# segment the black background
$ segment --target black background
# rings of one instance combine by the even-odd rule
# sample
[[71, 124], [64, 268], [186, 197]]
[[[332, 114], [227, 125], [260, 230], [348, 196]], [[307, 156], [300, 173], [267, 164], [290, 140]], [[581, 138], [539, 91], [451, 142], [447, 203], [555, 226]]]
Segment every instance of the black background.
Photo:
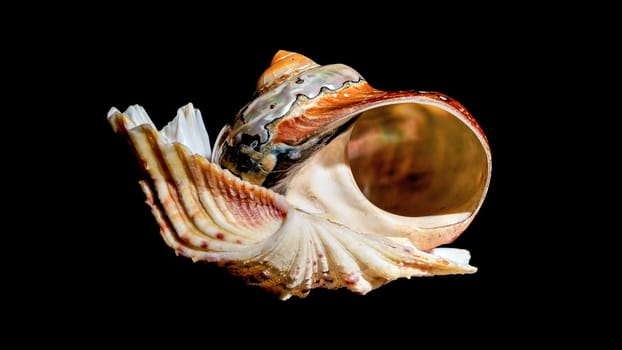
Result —
[[[169, 312], [181, 320], [186, 312], [233, 322], [241, 315], [269, 315], [289, 324], [306, 314], [324, 314], [330, 324], [340, 317], [355, 323], [374, 323], [392, 315], [413, 316], [413, 328], [430, 316], [434, 322], [460, 322], [453, 318], [498, 317], [495, 303], [506, 304], [502, 296], [517, 287], [509, 277], [513, 262], [502, 247], [508, 244], [503, 232], [502, 167], [504, 161], [501, 144], [502, 116], [489, 90], [498, 89], [493, 74], [481, 63], [476, 65], [461, 60], [456, 50], [469, 50], [468, 45], [461, 48], [432, 46], [428, 55], [372, 43], [368, 46], [341, 46], [336, 49], [291, 43], [278, 47], [269, 44], [227, 49], [210, 46], [202, 53], [197, 52], [200, 45], [181, 47], [165, 52], [155, 51], [148, 55], [132, 56], [131, 52], [141, 48], [123, 50], [109, 55], [110, 76], [101, 77], [101, 84], [110, 87], [87, 116], [96, 119], [96, 132], [105, 144], [100, 171], [105, 174], [100, 198], [106, 210], [99, 219], [104, 235], [98, 238], [96, 250], [103, 259], [90, 260], [90, 282], [96, 291], [108, 290], [107, 312], [113, 310], [120, 315], [143, 318], [143, 312], [154, 313], [154, 317]], [[356, 69], [376, 88], [390, 90], [411, 89], [434, 90], [443, 92], [461, 101], [475, 116], [490, 139], [493, 156], [493, 176], [487, 200], [473, 223], [454, 245], [471, 251], [473, 265], [480, 269], [475, 275], [417, 278], [395, 281], [364, 296], [355, 295], [345, 290], [331, 291], [315, 290], [305, 299], [282, 301], [258, 288], [245, 286], [243, 282], [212, 265], [193, 263], [188, 259], [177, 256], [164, 244], [138, 185], [135, 161], [124, 143], [113, 134], [104, 116], [111, 105], [123, 110], [130, 104], [142, 104], [160, 128], [175, 115], [178, 107], [190, 102], [202, 111], [212, 142], [220, 129], [252, 96], [256, 80], [279, 48], [304, 54], [321, 64], [344, 63]]]
[[[54, 335], [63, 338], [75, 332], [99, 341], [129, 339], [178, 340], [226, 335], [232, 344], [249, 340], [276, 346], [287, 333], [295, 336], [299, 344], [324, 345], [336, 338], [344, 343], [375, 338], [389, 343], [423, 336], [446, 342], [453, 336], [475, 345], [497, 342], [488, 336], [493, 328], [504, 342], [520, 341], [522, 333], [548, 333], [547, 323], [560, 303], [548, 286], [557, 277], [543, 261], [535, 236], [561, 233], [532, 230], [543, 205], [528, 189], [534, 175], [529, 165], [538, 162], [529, 144], [516, 150], [516, 144], [537, 135], [526, 117], [535, 107], [523, 103], [520, 85], [531, 80], [530, 63], [548, 66], [522, 31], [508, 31], [503, 17], [475, 28], [467, 19], [458, 20], [452, 30], [437, 24], [422, 24], [410, 21], [378, 28], [360, 19], [355, 26], [344, 21], [339, 30], [322, 26], [253, 26], [241, 29], [231, 22], [223, 27], [196, 22], [181, 27], [167, 17], [165, 23], [156, 18], [135, 24], [129, 15], [91, 22], [83, 17], [53, 33], [40, 32], [29, 66], [40, 82], [24, 90], [37, 92], [47, 114], [38, 130], [53, 140], [54, 147], [42, 150], [45, 155], [39, 163], [50, 171], [49, 197], [62, 200], [46, 202], [44, 213], [54, 213], [51, 226], [60, 233], [40, 235], [45, 251], [33, 269], [33, 275], [21, 275], [21, 280], [34, 286], [28, 291], [39, 290], [36, 322], [45, 325], [58, 322], [58, 315], [66, 315], [65, 331]], [[220, 128], [252, 98], [256, 81], [279, 48], [300, 53], [321, 64], [344, 63], [359, 71], [375, 88], [386, 90], [434, 90], [456, 98], [473, 114], [488, 137], [493, 157], [493, 172], [487, 199], [474, 221], [452, 245], [469, 250], [478, 272], [471, 275], [400, 279], [360, 297], [346, 290], [313, 290], [307, 298], [283, 301], [257, 287], [251, 287], [217, 267], [177, 256], [164, 243], [138, 184], [140, 173], [126, 142], [113, 132], [105, 117], [112, 106], [124, 111], [130, 104], [142, 104], [159, 128], [173, 118], [178, 107], [190, 102], [202, 111], [212, 142]], [[529, 321], [516, 328], [515, 321], [525, 316]], [[81, 28], [105, 28], [79, 33]]]

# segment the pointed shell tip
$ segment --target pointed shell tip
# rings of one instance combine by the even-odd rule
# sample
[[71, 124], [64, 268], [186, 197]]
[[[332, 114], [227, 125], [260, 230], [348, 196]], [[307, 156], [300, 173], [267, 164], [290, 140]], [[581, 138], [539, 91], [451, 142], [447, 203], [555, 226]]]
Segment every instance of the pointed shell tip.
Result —
[[283, 50], [279, 50], [273, 57], [269, 67], [265, 70], [258, 80], [256, 87], [257, 90], [260, 94], [270, 86], [274, 84], [277, 84], [310, 68], [318, 66], [317, 63], [305, 56], [294, 52]]

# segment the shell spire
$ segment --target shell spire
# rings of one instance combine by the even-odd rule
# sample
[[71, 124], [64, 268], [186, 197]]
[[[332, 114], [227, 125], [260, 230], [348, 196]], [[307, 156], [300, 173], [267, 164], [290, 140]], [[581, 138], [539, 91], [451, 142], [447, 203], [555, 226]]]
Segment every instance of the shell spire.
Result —
[[256, 88], [259, 95], [276, 85], [286, 80], [290, 77], [296, 75], [305, 70], [319, 66], [317, 63], [305, 56], [297, 53], [284, 50], [279, 50], [273, 57], [269, 67], [265, 70], [258, 80]]

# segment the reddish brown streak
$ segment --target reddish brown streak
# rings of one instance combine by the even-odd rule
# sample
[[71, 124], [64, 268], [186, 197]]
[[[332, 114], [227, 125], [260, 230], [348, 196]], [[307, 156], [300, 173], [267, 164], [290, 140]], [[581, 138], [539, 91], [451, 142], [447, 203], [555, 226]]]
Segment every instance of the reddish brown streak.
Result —
[[368, 98], [385, 94], [384, 92], [374, 89], [364, 81], [360, 83], [347, 86], [337, 91], [324, 94], [311, 101], [311, 106], [305, 110], [303, 114], [297, 115], [284, 120], [278, 124], [276, 135], [273, 142], [277, 143], [280, 142], [291, 145], [296, 145], [307, 139], [323, 126], [335, 121], [345, 115], [357, 105]]
[[411, 91], [396, 91], [390, 92], [374, 89], [366, 81], [355, 84], [349, 85], [337, 91], [327, 93], [312, 100], [309, 107], [305, 109], [298, 115], [291, 116], [281, 121], [276, 128], [276, 135], [273, 142], [279, 142], [291, 145], [297, 145], [311, 137], [325, 126], [342, 118], [356, 112], [361, 105], [368, 105], [390, 99], [395, 99], [418, 96], [433, 99], [449, 106], [462, 114], [487, 142], [485, 135], [477, 122], [464, 106], [457, 101], [443, 94], [435, 92]]
[[[234, 178], [230, 178], [220, 173], [206, 169], [205, 173], [207, 178], [210, 189], [215, 196], [221, 196], [226, 198], [225, 203], [227, 210], [237, 216], [244, 218], [243, 222], [248, 223], [250, 227], [260, 225], [266, 218], [266, 216], [279, 219], [284, 219], [287, 215], [287, 208], [279, 205], [268, 191], [262, 188], [243, 183]], [[250, 198], [249, 192], [253, 194], [253, 199]], [[235, 192], [231, 194], [231, 189]]]

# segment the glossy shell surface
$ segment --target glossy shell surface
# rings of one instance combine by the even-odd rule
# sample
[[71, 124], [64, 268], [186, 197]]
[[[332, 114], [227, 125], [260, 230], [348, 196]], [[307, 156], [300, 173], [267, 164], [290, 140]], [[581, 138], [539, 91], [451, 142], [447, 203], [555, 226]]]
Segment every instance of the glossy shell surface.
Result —
[[344, 64], [319, 65], [308, 58], [293, 52], [279, 51], [257, 83], [257, 94], [219, 134], [212, 150], [200, 111], [190, 104], [181, 108], [173, 121], [159, 131], [141, 106], [132, 106], [124, 113], [112, 108], [107, 118], [115, 131], [127, 138], [145, 172], [145, 177], [140, 183], [165, 242], [178, 254], [195, 260], [217, 263], [248, 282], [275, 293], [283, 299], [293, 296], [304, 297], [315, 288], [346, 288], [361, 295], [398, 278], [473, 273], [469, 251], [441, 246], [452, 242], [464, 231], [480, 209], [490, 183], [491, 155], [485, 135], [465, 107], [448, 96], [435, 92], [413, 91], [383, 91], [372, 88], [359, 73]]

